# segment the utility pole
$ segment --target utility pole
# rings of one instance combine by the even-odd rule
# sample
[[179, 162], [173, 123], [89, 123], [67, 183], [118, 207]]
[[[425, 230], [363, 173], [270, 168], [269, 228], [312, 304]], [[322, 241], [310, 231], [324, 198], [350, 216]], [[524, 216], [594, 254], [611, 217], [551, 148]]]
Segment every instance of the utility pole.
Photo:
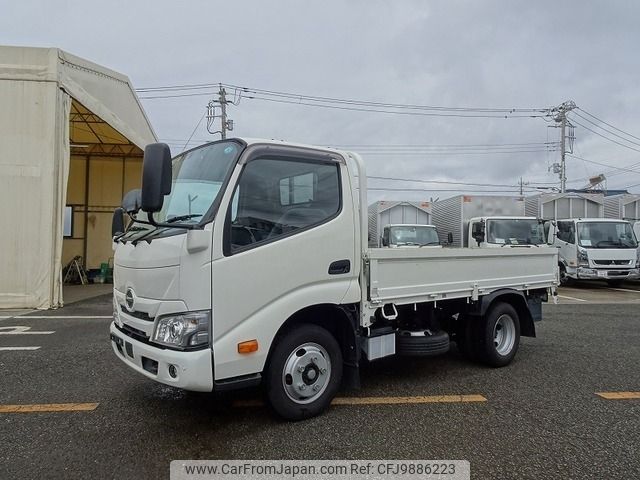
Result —
[[[227, 135], [227, 131], [232, 131], [234, 124], [233, 120], [227, 118], [227, 104], [234, 102], [229, 102], [226, 97], [227, 93], [225, 89], [221, 84], [220, 86], [217, 100], [212, 100], [208, 103], [206, 116], [207, 120], [207, 129], [209, 133], [214, 134], [220, 133], [222, 139], [225, 139]], [[211, 131], [215, 120], [219, 116], [221, 120], [221, 128], [217, 131]], [[216, 108], [220, 108], [220, 115], [216, 115]]]
[[[562, 103], [559, 107], [557, 107], [552, 111], [557, 114], [554, 117], [555, 122], [560, 124], [559, 126], [561, 130], [560, 151], [561, 153], [560, 164], [554, 164], [554, 173], [559, 173], [561, 188], [561, 193], [566, 193], [566, 150], [567, 152], [566, 143], [567, 137], [566, 132], [567, 126], [573, 128], [573, 125], [570, 124], [567, 119], [567, 114], [573, 109], [577, 108], [576, 104], [572, 101], [567, 101]], [[570, 140], [574, 140], [572, 136]]]
[[224, 88], [220, 85], [219, 96], [219, 101], [221, 108], [221, 138], [224, 139], [226, 138], [226, 132], [228, 127], [227, 123], [226, 104], [227, 104], [226, 97], [226, 92]]

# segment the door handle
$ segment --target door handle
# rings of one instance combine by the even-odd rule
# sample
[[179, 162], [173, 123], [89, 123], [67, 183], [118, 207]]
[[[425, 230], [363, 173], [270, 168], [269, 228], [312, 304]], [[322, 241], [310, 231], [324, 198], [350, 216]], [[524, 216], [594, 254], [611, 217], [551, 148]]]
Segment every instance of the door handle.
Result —
[[345, 274], [350, 272], [350, 260], [346, 259], [344, 260], [340, 260], [332, 262], [329, 266], [328, 273], [331, 275], [341, 274]]

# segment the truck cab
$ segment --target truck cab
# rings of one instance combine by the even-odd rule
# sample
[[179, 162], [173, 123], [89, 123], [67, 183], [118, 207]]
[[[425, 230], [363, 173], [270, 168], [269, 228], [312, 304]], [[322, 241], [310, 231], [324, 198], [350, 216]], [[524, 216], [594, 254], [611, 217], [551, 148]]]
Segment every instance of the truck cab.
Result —
[[639, 271], [638, 243], [632, 226], [628, 221], [612, 219], [596, 218], [578, 218], [553, 221], [549, 223], [548, 242], [559, 249], [559, 267], [561, 283], [567, 283], [573, 280], [605, 280], [611, 285], [618, 285], [625, 280], [631, 280], [640, 278]]
[[393, 248], [401, 247], [418, 248], [422, 247], [431, 248], [441, 248], [436, 228], [434, 225], [402, 224], [384, 225], [381, 246]]
[[546, 241], [544, 233], [543, 225], [536, 217], [500, 216], [489, 216], [487, 217], [476, 217], [469, 220], [467, 244], [470, 248], [499, 248], [506, 247], [510, 248], [539, 246], [546, 245]]

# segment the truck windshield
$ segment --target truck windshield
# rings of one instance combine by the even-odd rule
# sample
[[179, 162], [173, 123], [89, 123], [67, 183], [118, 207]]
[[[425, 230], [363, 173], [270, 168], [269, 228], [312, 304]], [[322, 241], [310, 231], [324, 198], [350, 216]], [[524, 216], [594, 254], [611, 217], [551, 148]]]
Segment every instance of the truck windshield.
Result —
[[546, 243], [544, 239], [544, 232], [543, 225], [538, 222], [537, 219], [494, 219], [487, 221], [487, 242], [496, 244], [507, 245], [538, 245]]
[[579, 245], [586, 248], [637, 248], [638, 244], [634, 233], [630, 224], [625, 222], [578, 222], [577, 230]]
[[224, 141], [205, 145], [177, 156], [173, 160], [171, 193], [164, 198], [163, 208], [156, 216], [157, 222], [196, 223], [200, 221], [221, 193], [222, 185], [230, 170], [234, 165], [242, 149], [241, 145], [233, 141]]
[[439, 245], [439, 240], [435, 227], [419, 226], [403, 226], [401, 227], [391, 227], [390, 236], [390, 243], [394, 245]]

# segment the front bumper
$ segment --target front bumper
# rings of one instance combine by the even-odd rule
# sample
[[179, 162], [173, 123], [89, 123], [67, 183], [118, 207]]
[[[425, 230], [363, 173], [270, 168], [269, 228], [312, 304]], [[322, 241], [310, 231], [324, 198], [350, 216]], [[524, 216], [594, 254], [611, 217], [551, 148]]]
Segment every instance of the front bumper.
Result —
[[576, 271], [576, 277], [579, 279], [588, 279], [592, 280], [596, 279], [613, 280], [634, 280], [640, 278], [640, 269], [595, 269], [583, 267], [579, 267]]
[[[213, 375], [212, 352], [209, 348], [195, 351], [177, 351], [153, 346], [134, 339], [120, 331], [112, 321], [110, 328], [110, 335], [112, 347], [116, 356], [122, 360], [129, 367], [151, 379], [167, 385], [193, 391], [209, 392], [213, 390]], [[170, 375], [170, 365], [175, 366], [175, 378]]]

